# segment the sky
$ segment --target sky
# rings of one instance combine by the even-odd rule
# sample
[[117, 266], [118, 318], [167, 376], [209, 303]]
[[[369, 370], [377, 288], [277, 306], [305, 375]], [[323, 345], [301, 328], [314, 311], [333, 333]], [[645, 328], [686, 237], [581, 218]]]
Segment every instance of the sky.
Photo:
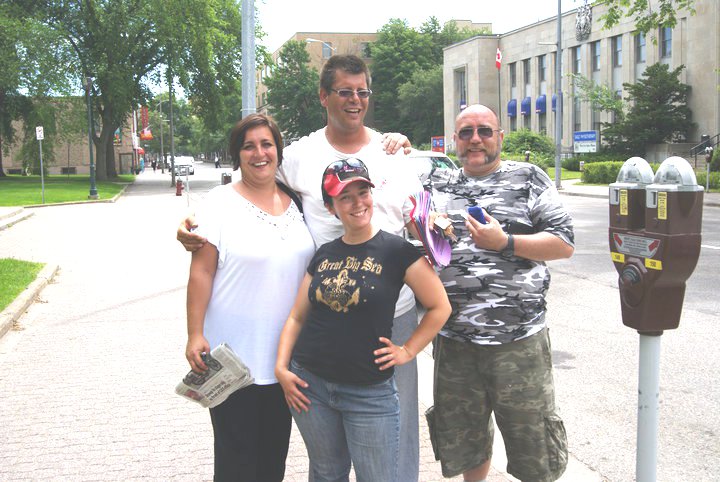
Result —
[[[330, 0], [254, 0], [259, 22], [267, 36], [258, 42], [273, 52], [297, 32], [376, 32], [393, 17], [407, 20], [409, 26], [418, 29], [430, 16], [435, 16], [442, 25], [450, 19], [469, 20], [475, 23], [492, 23], [493, 33], [505, 33], [520, 27], [556, 16], [558, 7], [558, 0], [364, 0], [360, 2], [337, 2]], [[566, 12], [584, 4], [586, 0], [562, 0], [562, 11]]]

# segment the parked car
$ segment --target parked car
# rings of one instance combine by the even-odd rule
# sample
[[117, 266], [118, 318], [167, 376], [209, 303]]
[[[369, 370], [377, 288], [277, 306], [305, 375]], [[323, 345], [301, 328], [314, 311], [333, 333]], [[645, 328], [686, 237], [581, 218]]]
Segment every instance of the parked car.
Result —
[[184, 175], [187, 170], [187, 174], [194, 175], [194, 158], [191, 156], [176, 156], [174, 160], [174, 165], [175, 175]]
[[429, 189], [432, 183], [442, 178], [447, 178], [450, 172], [460, 168], [447, 156], [443, 152], [413, 150], [408, 156], [411, 164], [415, 170], [418, 177], [425, 188]]

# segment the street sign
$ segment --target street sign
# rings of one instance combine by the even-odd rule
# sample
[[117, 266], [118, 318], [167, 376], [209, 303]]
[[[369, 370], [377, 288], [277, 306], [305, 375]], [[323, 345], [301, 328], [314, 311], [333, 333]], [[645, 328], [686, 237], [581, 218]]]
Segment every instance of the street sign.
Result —
[[432, 136], [431, 139], [431, 150], [435, 152], [440, 152], [444, 153], [445, 151], [445, 140], [444, 136]]
[[573, 134], [573, 145], [575, 153], [580, 153], [597, 152], [598, 148], [598, 138], [599, 140], [598, 131], [575, 131]]
[[36, 139], [39, 140], [44, 140], [44, 130], [42, 126], [37, 126], [36, 129]]

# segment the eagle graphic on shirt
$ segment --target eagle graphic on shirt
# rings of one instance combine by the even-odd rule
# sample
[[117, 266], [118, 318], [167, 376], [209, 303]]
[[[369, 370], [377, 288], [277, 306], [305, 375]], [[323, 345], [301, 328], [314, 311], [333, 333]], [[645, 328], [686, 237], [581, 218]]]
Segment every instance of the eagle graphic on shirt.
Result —
[[359, 296], [360, 290], [358, 286], [351, 294], [352, 287], [356, 286], [356, 280], [349, 278], [347, 269], [343, 269], [338, 273], [337, 277], [324, 279], [321, 284], [316, 290], [316, 299], [329, 307], [334, 311], [339, 312], [348, 312], [348, 308], [352, 305], [357, 305], [359, 302]]

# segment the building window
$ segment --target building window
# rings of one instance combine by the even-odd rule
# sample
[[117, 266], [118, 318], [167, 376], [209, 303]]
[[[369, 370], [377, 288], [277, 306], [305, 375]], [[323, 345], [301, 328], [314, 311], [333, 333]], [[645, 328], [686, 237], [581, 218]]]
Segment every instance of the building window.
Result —
[[531, 96], [531, 64], [530, 59], [525, 59], [527, 60], [523, 60], [523, 73], [525, 89], [525, 96]]
[[635, 35], [635, 49], [636, 63], [646, 63], [646, 38], [645, 34], [641, 32]]
[[613, 67], [622, 67], [622, 36], [616, 36], [611, 38], [612, 52], [612, 63]]
[[455, 95], [457, 100], [456, 104], [457, 110], [456, 112], [458, 113], [467, 106], [467, 98], [466, 77], [466, 73], [465, 69], [460, 69], [455, 71]]
[[660, 29], [660, 56], [663, 58], [670, 58], [672, 54], [672, 29], [669, 27], [665, 27]]
[[581, 102], [579, 97], [575, 96], [574, 98], [573, 111], [573, 121], [574, 131], [581, 131]]
[[547, 95], [547, 55], [542, 55], [537, 58], [538, 71], [539, 91], [539, 95]]
[[511, 117], [510, 120], [510, 131], [512, 132], [517, 131], [517, 117]]
[[598, 110], [597, 106], [593, 105], [592, 116], [592, 129], [601, 132], [601, 114], [600, 110]]
[[510, 98], [514, 99], [519, 97], [517, 90], [517, 80], [516, 63], [509, 64], [509, 69], [510, 85], [511, 89]]
[[324, 42], [323, 40], [322, 45], [322, 58], [325, 59], [329, 59], [333, 54], [332, 43], [330, 42]]
[[581, 46], [577, 46], [572, 49], [572, 58], [573, 74], [582, 74], [581, 63]]
[[600, 70], [601, 64], [600, 62], [601, 60], [600, 41], [596, 41], [591, 44], [592, 67], [592, 71], [596, 72]]
[[538, 115], [539, 128], [539, 132], [542, 134], [546, 135], [547, 133], [547, 128], [546, 115], [547, 114], [543, 113]]

